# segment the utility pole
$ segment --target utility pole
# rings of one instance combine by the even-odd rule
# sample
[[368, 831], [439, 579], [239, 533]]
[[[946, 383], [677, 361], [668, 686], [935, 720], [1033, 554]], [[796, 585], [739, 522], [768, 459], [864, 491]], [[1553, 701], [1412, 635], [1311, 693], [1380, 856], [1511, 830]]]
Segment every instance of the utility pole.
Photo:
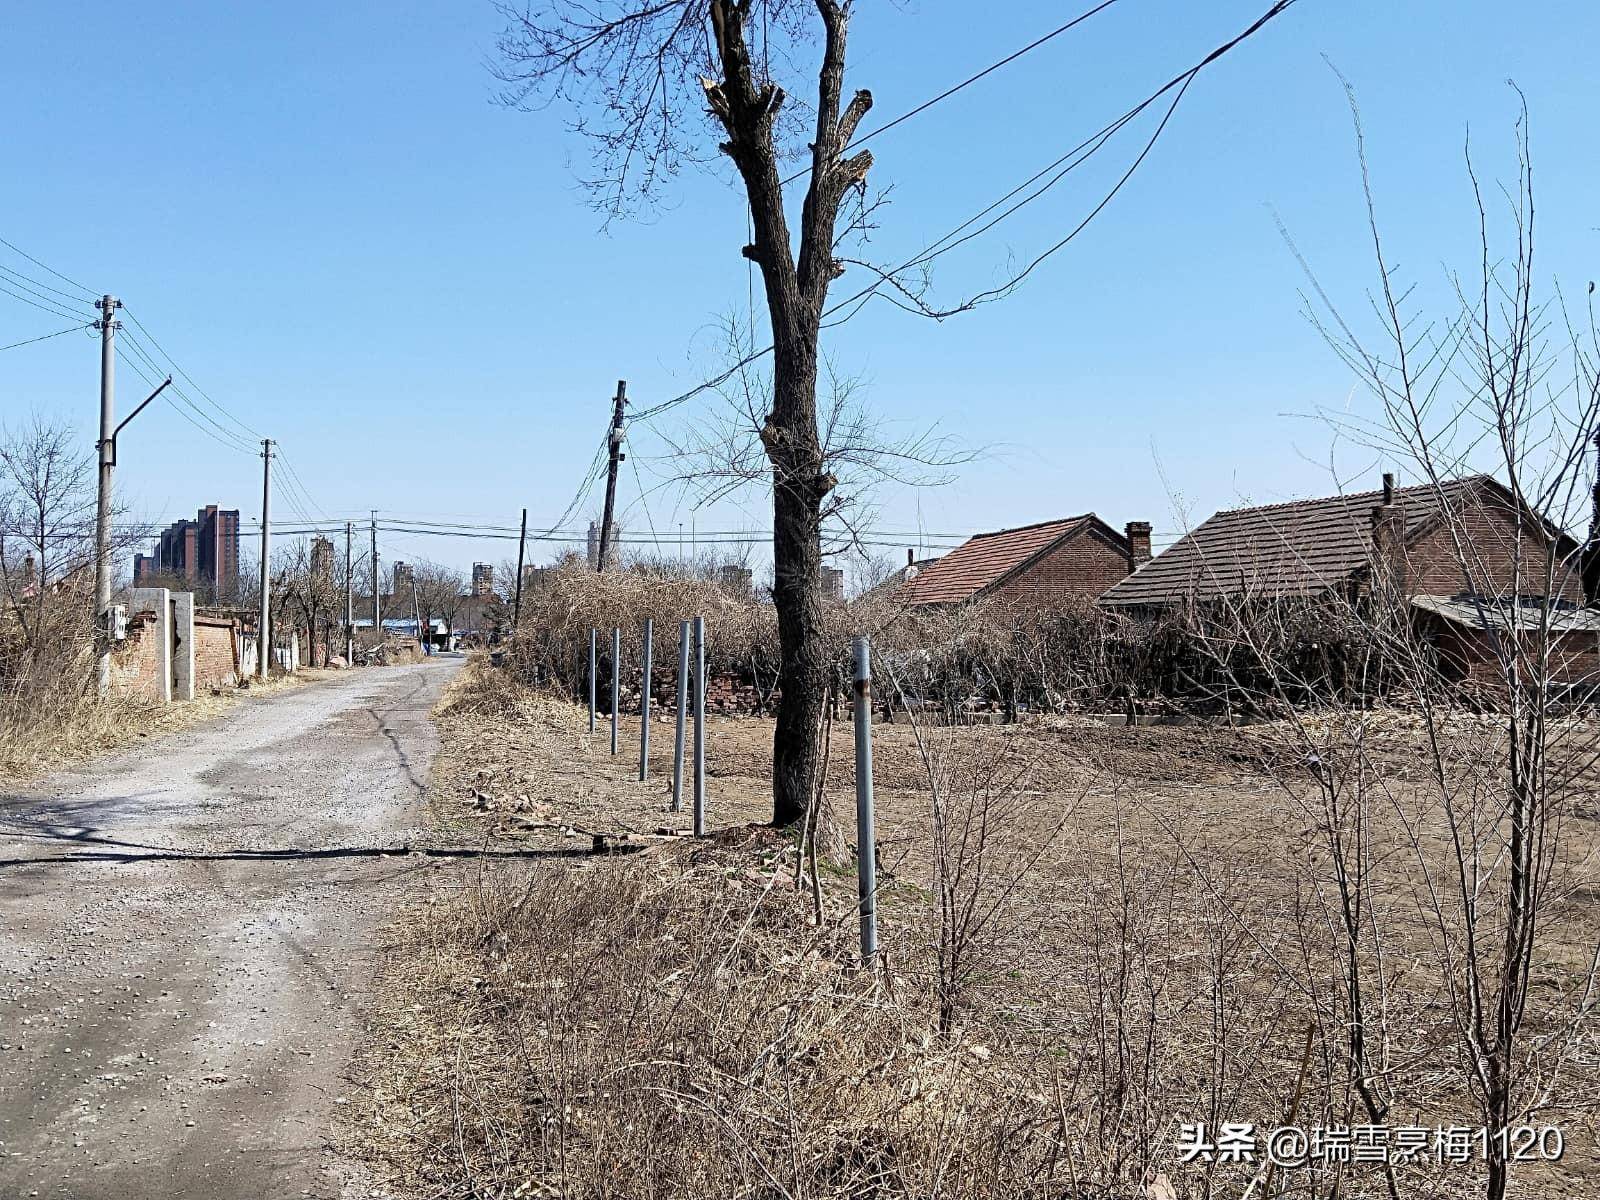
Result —
[[268, 678], [271, 645], [270, 608], [270, 485], [271, 439], [263, 439], [263, 500], [261, 530], [257, 677], [264, 681]]
[[371, 518], [371, 569], [374, 648], [382, 644], [381, 621], [381, 607], [379, 587], [379, 561], [377, 549], [375, 510]]
[[527, 518], [527, 511], [525, 507], [521, 510], [521, 529], [519, 541], [514, 598], [513, 636], [520, 627], [520, 610], [523, 588], [524, 558]]
[[353, 560], [352, 556], [353, 534], [353, 524], [347, 521], [346, 530], [346, 602], [345, 608], [346, 666], [354, 666], [353, 597]]
[[414, 617], [419, 643], [419, 652], [428, 653], [424, 647], [424, 634], [420, 614], [420, 606], [418, 600], [418, 595], [414, 577], [414, 567], [409, 573], [411, 577], [411, 587], [413, 598]]
[[624, 435], [624, 411], [626, 404], [626, 380], [618, 382], [614, 403], [612, 425], [608, 440], [609, 450], [609, 462], [602, 524], [600, 532], [597, 571], [605, 571], [611, 541], [617, 477], [619, 464], [626, 459], [621, 451]]
[[110, 691], [112, 635], [110, 616], [111, 598], [110, 533], [114, 455], [114, 376], [115, 360], [114, 333], [119, 324], [114, 317], [115, 310], [122, 306], [120, 300], [105, 294], [96, 304], [102, 315], [98, 323], [101, 335], [100, 439], [98, 446], [98, 479], [96, 525], [95, 612], [95, 634], [97, 650], [97, 690], [102, 697]]

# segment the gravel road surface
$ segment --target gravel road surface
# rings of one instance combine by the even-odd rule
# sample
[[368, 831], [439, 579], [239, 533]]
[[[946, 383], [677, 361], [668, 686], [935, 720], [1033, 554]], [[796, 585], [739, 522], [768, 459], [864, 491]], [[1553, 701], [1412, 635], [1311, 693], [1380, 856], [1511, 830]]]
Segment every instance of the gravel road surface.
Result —
[[372, 934], [422, 859], [402, 855], [423, 820], [422, 796], [437, 737], [427, 713], [461, 660], [447, 655], [413, 666], [357, 672], [293, 691], [244, 701], [224, 718], [52, 778], [27, 791], [0, 794], [0, 1197], [157, 1198], [338, 1197], [351, 1186], [328, 1138], [378, 954]]

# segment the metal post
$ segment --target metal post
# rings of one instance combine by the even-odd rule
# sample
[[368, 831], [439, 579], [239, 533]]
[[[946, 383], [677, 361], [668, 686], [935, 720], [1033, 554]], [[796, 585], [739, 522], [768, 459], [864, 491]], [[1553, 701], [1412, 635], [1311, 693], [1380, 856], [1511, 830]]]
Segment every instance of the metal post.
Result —
[[854, 717], [856, 760], [859, 919], [862, 965], [871, 968], [877, 955], [877, 934], [875, 905], [876, 879], [871, 730], [871, 680], [870, 647], [867, 637], [856, 637], [853, 642], [855, 702]]
[[260, 583], [258, 629], [258, 655], [257, 674], [259, 679], [266, 680], [268, 676], [271, 645], [270, 582], [270, 485], [271, 439], [263, 439], [263, 498], [260, 555]]
[[346, 667], [354, 667], [353, 586], [353, 523], [347, 521], [346, 532], [346, 603], [345, 609], [346, 651]]
[[381, 609], [379, 567], [379, 558], [377, 548], [375, 511], [371, 518], [370, 534], [371, 538], [371, 549], [372, 612], [373, 618], [374, 648], [381, 646], [383, 639], [381, 627]]
[[672, 804], [672, 811], [681, 812], [686, 723], [687, 719], [689, 658], [691, 622], [685, 620], [680, 623], [680, 637], [676, 701], [676, 718]]
[[611, 661], [611, 715], [610, 752], [614, 757], [618, 751], [620, 692], [620, 671], [621, 665], [620, 642], [620, 628], [614, 628], [612, 640]]
[[644, 631], [642, 676], [640, 755], [640, 782], [647, 781], [650, 738], [651, 688], [653, 637], [653, 618], [645, 618]]
[[704, 617], [696, 616], [693, 623], [693, 634], [695, 663], [694, 692], [693, 789], [692, 831], [695, 836], [702, 836], [705, 831], [705, 670]]
[[596, 730], [597, 646], [597, 630], [591, 628], [589, 643], [588, 697], [589, 709], [589, 733], [593, 734]]
[[[95, 639], [97, 658], [97, 690], [102, 696], [110, 692], [112, 633], [110, 618], [111, 596], [110, 534], [115, 435], [114, 418], [114, 375], [115, 361], [114, 334], [118, 324], [113, 315], [122, 302], [107, 294], [95, 306], [101, 310], [99, 325], [101, 336], [100, 439], [97, 447], [98, 475], [96, 522], [95, 595]], [[43, 578], [44, 565], [41, 561], [41, 589], [48, 581]]]

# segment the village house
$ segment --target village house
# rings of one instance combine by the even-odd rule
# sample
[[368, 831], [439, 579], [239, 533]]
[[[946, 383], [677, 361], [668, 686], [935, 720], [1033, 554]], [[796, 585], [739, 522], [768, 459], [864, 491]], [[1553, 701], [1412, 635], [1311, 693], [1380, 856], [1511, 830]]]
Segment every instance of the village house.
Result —
[[1527, 629], [1544, 614], [1563, 652], [1563, 676], [1575, 681], [1591, 674], [1600, 630], [1600, 615], [1586, 605], [1576, 542], [1523, 504], [1493, 477], [1477, 475], [1443, 483], [1397, 488], [1387, 474], [1381, 490], [1219, 512], [1100, 596], [1099, 604], [1108, 610], [1148, 616], [1186, 606], [1198, 610], [1266, 601], [1331, 598], [1360, 602], [1372, 595], [1376, 571], [1387, 572], [1419, 636], [1437, 649], [1441, 670], [1458, 681], [1491, 669], [1494, 633]]
[[1091, 602], [1150, 558], [1150, 524], [1130, 521], [1121, 534], [1093, 513], [976, 535], [948, 554], [924, 566], [911, 568], [895, 595], [900, 602], [914, 607], [954, 605], [990, 598], [1051, 603]]

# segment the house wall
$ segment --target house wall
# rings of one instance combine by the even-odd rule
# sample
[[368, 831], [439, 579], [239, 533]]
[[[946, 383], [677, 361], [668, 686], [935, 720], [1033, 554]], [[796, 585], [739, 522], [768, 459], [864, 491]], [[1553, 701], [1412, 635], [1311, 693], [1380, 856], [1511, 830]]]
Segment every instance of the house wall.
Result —
[[[1412, 544], [1406, 554], [1406, 592], [1415, 595], [1455, 595], [1470, 591], [1483, 595], [1508, 594], [1512, 589], [1518, 532], [1510, 513], [1487, 506], [1468, 508], [1458, 514], [1458, 526], [1468, 539], [1472, 564], [1471, 588], [1459, 562], [1450, 529], [1442, 527]], [[1519, 587], [1524, 595], [1538, 596], [1546, 594], [1545, 577], [1550, 549], [1549, 540], [1538, 530], [1525, 526], [1521, 532], [1522, 579]], [[1575, 563], [1572, 570], [1562, 571], [1559, 566], [1553, 594], [1579, 605], [1584, 602], [1582, 582]]]
[[[1454, 682], [1480, 686], [1498, 691], [1505, 687], [1490, 639], [1482, 630], [1464, 628], [1449, 622], [1435, 619], [1426, 622], [1427, 637], [1437, 652], [1444, 675]], [[1552, 651], [1551, 677], [1558, 683], [1600, 685], [1600, 635], [1592, 633], [1572, 633], [1556, 638]]]
[[1072, 600], [1093, 601], [1129, 573], [1128, 557], [1123, 549], [1109, 544], [1093, 530], [1085, 530], [1056, 548], [1026, 570], [1005, 581], [990, 594], [1004, 599], [1022, 601], [1053, 600]]

